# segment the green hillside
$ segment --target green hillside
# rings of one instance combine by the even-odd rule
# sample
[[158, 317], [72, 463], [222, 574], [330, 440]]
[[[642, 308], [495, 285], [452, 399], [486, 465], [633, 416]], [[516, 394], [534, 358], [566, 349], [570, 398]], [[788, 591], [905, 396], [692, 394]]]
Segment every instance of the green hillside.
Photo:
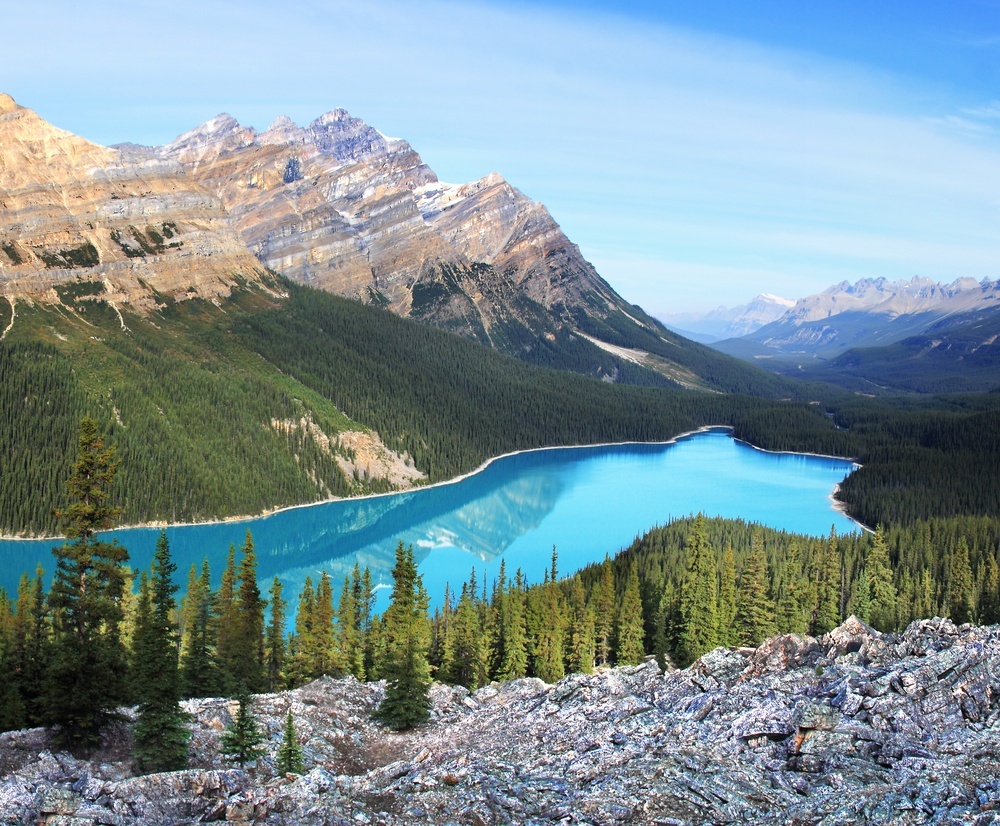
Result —
[[338, 432], [375, 430], [390, 449], [408, 454], [431, 482], [451, 478], [505, 452], [538, 446], [666, 439], [704, 425], [730, 425], [737, 436], [767, 449], [798, 450], [857, 457], [866, 465], [843, 490], [851, 510], [867, 522], [999, 512], [995, 462], [1000, 427], [993, 426], [1000, 395], [972, 397], [972, 401], [934, 400], [916, 408], [800, 385], [799, 396], [813, 395], [812, 402], [774, 400], [749, 395], [621, 385], [529, 365], [470, 341], [397, 317], [387, 311], [277, 280], [271, 293], [248, 287], [220, 305], [194, 300], [176, 303], [161, 298], [159, 311], [146, 316], [117, 312], [97, 296], [65, 290], [60, 305], [18, 305], [17, 320], [0, 346], [0, 533], [43, 533], [54, 529], [52, 509], [61, 506], [76, 427], [85, 413], [94, 416], [123, 459], [115, 490], [125, 523], [201, 520], [261, 512], [274, 507], [385, 489], [386, 481], [345, 475], [337, 461], [353, 455], [336, 441]]

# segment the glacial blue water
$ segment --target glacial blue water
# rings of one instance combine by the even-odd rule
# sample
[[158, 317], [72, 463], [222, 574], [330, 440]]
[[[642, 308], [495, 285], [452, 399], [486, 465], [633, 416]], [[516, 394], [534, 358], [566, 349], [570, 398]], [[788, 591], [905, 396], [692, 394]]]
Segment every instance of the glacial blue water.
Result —
[[[166, 532], [182, 580], [190, 566], [208, 558], [217, 582], [230, 544], [242, 544], [247, 530], [252, 531], [259, 562], [259, 579], [265, 591], [275, 575], [285, 584], [285, 597], [295, 601], [308, 574], [315, 580], [323, 569], [332, 575], [335, 589], [356, 562], [371, 569], [375, 581], [389, 585], [397, 542], [411, 544], [433, 604], [440, 604], [446, 582], [459, 586], [475, 567], [479, 583], [494, 579], [502, 557], [509, 575], [520, 567], [530, 582], [541, 581], [556, 545], [560, 575], [615, 553], [650, 528], [694, 513], [743, 519], [786, 530], [824, 536], [833, 525], [839, 534], [858, 530], [858, 526], [832, 507], [831, 492], [856, 467], [848, 460], [760, 451], [731, 438], [727, 431], [715, 430], [684, 437], [671, 444], [635, 444], [533, 451], [496, 459], [484, 469], [456, 482], [399, 494], [325, 503], [235, 522], [169, 527]], [[12, 594], [22, 571], [33, 572], [39, 561], [50, 575], [54, 540], [1, 540], [0, 545], [0, 585]], [[130, 552], [133, 568], [148, 568], [159, 531], [147, 527], [112, 532]], [[388, 588], [380, 591], [379, 608], [387, 604]]]

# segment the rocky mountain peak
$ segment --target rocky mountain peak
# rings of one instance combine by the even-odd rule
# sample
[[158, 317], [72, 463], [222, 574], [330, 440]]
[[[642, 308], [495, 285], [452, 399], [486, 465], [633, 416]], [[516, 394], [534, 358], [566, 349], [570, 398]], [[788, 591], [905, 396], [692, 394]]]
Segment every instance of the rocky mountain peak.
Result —
[[5, 93], [0, 93], [0, 114], [10, 112], [20, 108], [11, 96]]

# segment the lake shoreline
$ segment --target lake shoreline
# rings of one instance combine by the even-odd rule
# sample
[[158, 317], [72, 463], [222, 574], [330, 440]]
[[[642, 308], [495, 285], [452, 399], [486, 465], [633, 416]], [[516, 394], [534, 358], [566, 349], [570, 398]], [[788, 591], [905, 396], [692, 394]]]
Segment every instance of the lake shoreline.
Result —
[[[156, 521], [118, 526], [111, 528], [114, 532], [138, 529], [165, 529], [214, 525], [237, 524], [241, 522], [251, 522], [281, 513], [343, 501], [360, 502], [457, 484], [484, 471], [495, 462], [520, 455], [544, 451], [581, 449], [635, 445], [666, 446], [697, 435], [717, 431], [725, 431], [732, 435], [734, 428], [728, 425], [706, 425], [693, 430], [683, 432], [668, 439], [655, 441], [642, 441], [634, 440], [588, 444], [555, 445], [511, 451], [488, 459], [475, 469], [450, 479], [400, 490], [349, 497], [329, 497], [316, 501], [278, 507], [250, 515], [241, 515], [201, 521], [179, 522]], [[730, 436], [737, 442], [764, 453], [806, 456], [852, 462], [857, 468], [862, 467], [853, 458], [792, 451], [776, 451], [758, 447], [749, 442]], [[44, 535], [30, 536], [0, 536], [0, 541], [33, 542], [48, 540], [55, 542], [63, 542], [67, 539], [61, 535]], [[839, 483], [830, 495], [834, 509], [866, 531], [871, 530], [847, 513], [846, 506], [834, 498], [839, 488]]]

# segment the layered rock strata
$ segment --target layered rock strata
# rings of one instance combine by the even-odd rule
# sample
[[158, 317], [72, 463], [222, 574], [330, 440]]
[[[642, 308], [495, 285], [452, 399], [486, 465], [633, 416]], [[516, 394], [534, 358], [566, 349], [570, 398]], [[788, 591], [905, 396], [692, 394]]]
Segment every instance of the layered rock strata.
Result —
[[166, 297], [177, 300], [196, 296], [209, 299], [229, 294], [235, 284], [256, 279], [263, 270], [231, 226], [220, 200], [187, 176], [178, 164], [149, 157], [138, 161], [115, 149], [99, 146], [48, 124], [33, 111], [17, 105], [8, 95], [0, 95], [0, 293], [11, 298], [45, 298], [49, 290], [78, 280], [100, 283], [103, 300], [145, 308]]

